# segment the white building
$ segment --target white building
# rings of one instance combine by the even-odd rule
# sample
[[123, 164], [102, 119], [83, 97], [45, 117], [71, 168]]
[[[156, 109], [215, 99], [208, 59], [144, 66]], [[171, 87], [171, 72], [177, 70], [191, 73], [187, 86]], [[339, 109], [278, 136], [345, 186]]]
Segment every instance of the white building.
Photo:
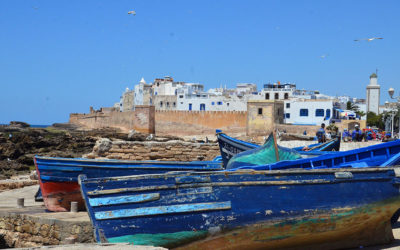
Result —
[[361, 117], [360, 116], [361, 120], [366, 120], [367, 108], [367, 107], [366, 103], [357, 103], [356, 105], [358, 106], [358, 110], [364, 112], [365, 115]]
[[250, 97], [247, 95], [242, 97], [236, 96], [215, 95], [205, 92], [189, 95], [178, 95], [177, 104], [177, 110], [186, 111], [247, 111], [247, 101]]
[[367, 112], [374, 112], [375, 114], [379, 114], [380, 94], [380, 86], [377, 81], [377, 76], [374, 72], [370, 77], [370, 82], [366, 89], [367, 90], [366, 97]]
[[163, 78], [159, 78], [155, 79], [154, 83], [152, 84], [153, 90], [154, 95], [177, 95], [177, 89], [181, 88], [185, 83], [183, 82], [175, 82], [172, 77], [167, 76]]
[[284, 121], [286, 124], [303, 125], [319, 125], [322, 123], [328, 124], [333, 114], [333, 100], [322, 100], [318, 99], [314, 100], [304, 99], [293, 99], [289, 100], [284, 100]]
[[238, 83], [236, 86], [235, 92], [237, 96], [242, 96], [250, 94], [257, 94], [257, 85], [253, 83]]
[[278, 83], [270, 84], [264, 84], [264, 88], [261, 90], [260, 94], [262, 99], [267, 100], [286, 100], [292, 97], [293, 93], [296, 89], [296, 85], [294, 84], [286, 83], [281, 85], [279, 81]]

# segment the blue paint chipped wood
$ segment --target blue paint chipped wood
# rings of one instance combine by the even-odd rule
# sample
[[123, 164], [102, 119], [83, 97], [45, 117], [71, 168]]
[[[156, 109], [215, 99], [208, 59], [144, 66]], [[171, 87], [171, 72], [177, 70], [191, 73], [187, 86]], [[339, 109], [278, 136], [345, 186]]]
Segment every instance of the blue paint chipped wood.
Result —
[[[87, 179], [81, 176], [81, 189], [84, 196], [89, 214], [94, 227], [96, 240], [100, 242], [152, 242], [153, 245], [171, 248], [193, 249], [218, 248], [240, 249], [253, 248], [261, 249], [297, 247], [301, 244], [320, 242], [336, 248], [346, 248], [381, 243], [389, 238], [390, 218], [400, 206], [399, 188], [396, 184], [398, 168], [388, 167], [370, 167], [350, 169], [298, 169], [263, 171], [240, 170], [234, 171], [171, 173], [152, 175]], [[116, 191], [123, 186], [127, 196], [155, 192], [160, 193], [160, 199], [141, 204], [136, 203], [94, 207], [88, 203], [88, 192], [97, 192], [96, 198], [105, 198], [120, 196]], [[216, 204], [228, 201], [230, 209], [203, 210], [204, 206], [198, 204]], [[195, 179], [210, 179], [210, 182], [194, 182], [176, 185], [176, 178]], [[212, 187], [212, 192], [207, 193], [194, 191]]]
[[335, 178], [338, 179], [352, 179], [353, 177], [352, 173], [350, 172], [336, 172], [335, 174]]
[[207, 193], [211, 193], [212, 191], [212, 187], [210, 186], [204, 186], [206, 187], [189, 188], [178, 188], [177, 193], [179, 195], [196, 194]]
[[143, 194], [128, 196], [121, 196], [105, 198], [90, 198], [89, 201], [90, 205], [94, 207], [97, 206], [117, 205], [118, 204], [137, 203], [141, 203], [156, 200], [160, 198], [160, 194], [158, 193], [152, 193], [148, 194]]
[[133, 209], [127, 209], [104, 211], [95, 213], [96, 220], [102, 220], [122, 218], [133, 217], [137, 217], [154, 215], [167, 214], [172, 214], [192, 212], [198, 212], [218, 210], [224, 210], [231, 209], [231, 205], [230, 200], [226, 202], [218, 202], [200, 203], [196, 203], [175, 205], [152, 207], [144, 207]]
[[210, 182], [210, 178], [209, 177], [195, 176], [185, 176], [181, 177], [177, 177], [175, 180], [176, 184], [193, 183], [199, 183]]
[[224, 169], [221, 161], [197, 161], [187, 162], [165, 161], [138, 161], [116, 160], [103, 160], [76, 158], [70, 158], [48, 157], [35, 156], [34, 160], [39, 177], [40, 186], [46, 208], [51, 211], [69, 211], [70, 201], [78, 201], [78, 207], [84, 208], [77, 181], [80, 174], [84, 174], [89, 178], [117, 176], [124, 176], [148, 174], [157, 174], [175, 171], [218, 171]]

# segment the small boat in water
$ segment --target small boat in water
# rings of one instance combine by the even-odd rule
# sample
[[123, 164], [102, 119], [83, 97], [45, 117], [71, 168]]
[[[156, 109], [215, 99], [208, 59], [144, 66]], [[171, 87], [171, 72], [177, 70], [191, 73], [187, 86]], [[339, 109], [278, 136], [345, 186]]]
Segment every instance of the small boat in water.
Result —
[[[235, 155], [242, 152], [261, 147], [260, 145], [255, 144], [230, 137], [222, 132], [221, 130], [216, 130], [217, 139], [220, 149], [222, 160], [225, 167], [229, 160]], [[305, 157], [310, 157], [330, 153], [330, 151], [339, 151], [340, 147], [340, 138], [336, 138], [324, 143], [311, 144], [306, 147], [296, 147], [292, 149], [297, 151]]]
[[81, 189], [94, 230], [96, 242], [109, 243], [127, 242], [136, 245], [148, 245], [187, 249], [269, 249], [282, 248], [321, 249], [346, 248], [388, 243], [393, 240], [390, 219], [400, 206], [399, 188], [400, 184], [400, 169], [391, 167], [332, 169], [298, 169], [263, 171], [245, 170], [206, 172], [186, 172], [89, 179], [82, 174], [79, 178]]
[[50, 211], [60, 212], [69, 211], [71, 201], [77, 201], [79, 210], [84, 210], [85, 208], [77, 180], [79, 174], [86, 174], [89, 178], [119, 176], [159, 173], [173, 171], [211, 171], [224, 170], [222, 162], [218, 161], [199, 161], [187, 162], [165, 161], [138, 161], [116, 160], [99, 160], [79, 158], [64, 158], [35, 156], [34, 160], [39, 179], [41, 194], [46, 207]]

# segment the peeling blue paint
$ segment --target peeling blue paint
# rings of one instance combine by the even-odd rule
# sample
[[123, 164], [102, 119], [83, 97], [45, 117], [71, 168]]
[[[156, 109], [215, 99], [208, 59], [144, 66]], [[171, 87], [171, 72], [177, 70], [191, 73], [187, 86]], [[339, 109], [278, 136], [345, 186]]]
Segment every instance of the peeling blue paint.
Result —
[[127, 196], [110, 197], [106, 198], [90, 198], [89, 201], [90, 205], [94, 207], [99, 206], [114, 205], [121, 204], [134, 203], [138, 203], [156, 200], [160, 198], [160, 194], [158, 193], [152, 193], [148, 194], [144, 194]]
[[219, 210], [225, 210], [231, 208], [231, 201], [225, 202], [200, 203], [185, 204], [164, 206], [152, 207], [144, 207], [133, 209], [125, 209], [108, 211], [98, 212], [95, 213], [95, 218], [98, 220], [114, 219], [118, 218], [135, 217], [154, 215], [165, 214], [170, 214], [192, 212], [204, 211]]

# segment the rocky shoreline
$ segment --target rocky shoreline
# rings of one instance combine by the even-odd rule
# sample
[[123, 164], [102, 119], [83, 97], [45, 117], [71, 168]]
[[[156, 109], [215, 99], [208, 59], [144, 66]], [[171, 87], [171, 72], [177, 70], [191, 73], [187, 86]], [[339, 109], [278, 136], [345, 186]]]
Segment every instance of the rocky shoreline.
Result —
[[0, 129], [0, 179], [8, 179], [10, 176], [18, 174], [26, 174], [34, 169], [33, 155], [37, 155], [61, 157], [80, 157], [84, 154], [90, 152], [95, 144], [96, 138], [85, 132], [80, 132], [56, 129], [52, 127], [46, 128], [14, 127], [12, 126], [2, 126]]
[[[183, 142], [182, 138], [171, 136], [156, 137], [152, 135], [139, 133], [132, 131], [129, 133], [124, 133], [117, 129], [109, 128], [89, 130], [85, 130], [74, 125], [66, 124], [58, 124], [45, 128], [32, 128], [28, 124], [20, 122], [13, 122], [8, 125], [0, 125], [0, 180], [10, 180], [11, 176], [22, 175], [28, 175], [35, 170], [33, 158], [35, 155], [55, 157], [60, 157], [71, 158], [87, 156], [91, 158], [103, 157], [102, 153], [98, 154], [102, 149], [101, 144], [96, 146], [96, 142], [101, 141], [118, 142], [144, 142], [141, 144], [148, 142], [160, 143], [172, 141], [177, 142]], [[164, 159], [163, 154], [153, 155], [147, 159], [157, 160]], [[206, 157], [207, 152], [203, 150], [201, 158], [196, 158], [196, 160], [209, 157]], [[194, 143], [201, 141], [193, 140]], [[118, 160], [122, 157], [116, 157]]]

